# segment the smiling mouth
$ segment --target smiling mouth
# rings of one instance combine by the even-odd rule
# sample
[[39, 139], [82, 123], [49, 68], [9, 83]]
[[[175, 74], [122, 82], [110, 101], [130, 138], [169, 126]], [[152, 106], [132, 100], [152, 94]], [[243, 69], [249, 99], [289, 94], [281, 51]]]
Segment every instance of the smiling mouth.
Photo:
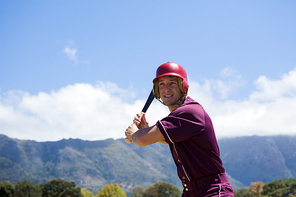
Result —
[[169, 98], [173, 96], [174, 95], [164, 95], [165, 98]]

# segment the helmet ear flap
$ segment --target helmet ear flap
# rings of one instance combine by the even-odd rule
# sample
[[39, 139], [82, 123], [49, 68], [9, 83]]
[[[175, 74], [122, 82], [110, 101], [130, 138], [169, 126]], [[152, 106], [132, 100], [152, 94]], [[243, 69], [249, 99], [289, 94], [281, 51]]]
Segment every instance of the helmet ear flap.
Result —
[[178, 84], [181, 91], [183, 93], [186, 95], [188, 91], [188, 87], [189, 87], [187, 82], [186, 81], [179, 77], [178, 78]]
[[180, 89], [182, 93], [185, 93], [183, 87], [183, 80], [179, 77], [177, 78], [178, 82], [179, 89]]
[[187, 95], [188, 93], [189, 86], [187, 82], [188, 81], [183, 80], [183, 89], [185, 94]]

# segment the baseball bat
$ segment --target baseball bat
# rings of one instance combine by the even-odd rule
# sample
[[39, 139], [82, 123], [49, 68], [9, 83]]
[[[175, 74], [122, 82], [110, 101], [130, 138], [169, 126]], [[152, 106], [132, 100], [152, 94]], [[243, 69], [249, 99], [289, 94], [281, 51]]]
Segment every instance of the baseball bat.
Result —
[[[144, 113], [146, 113], [146, 112], [148, 109], [154, 98], [154, 94], [152, 89], [151, 91], [142, 110], [140, 114], [139, 120], [140, 118], [140, 121]], [[126, 138], [125, 137], [125, 142], [129, 144], [133, 142], [129, 139], [127, 138]]]

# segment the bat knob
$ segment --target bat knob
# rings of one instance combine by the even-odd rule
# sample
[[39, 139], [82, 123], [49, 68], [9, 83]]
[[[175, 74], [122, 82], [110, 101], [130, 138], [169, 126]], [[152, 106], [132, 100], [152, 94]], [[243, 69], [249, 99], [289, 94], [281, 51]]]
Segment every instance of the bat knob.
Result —
[[125, 137], [125, 142], [129, 144], [133, 143], [132, 142], [130, 139], [126, 138]]

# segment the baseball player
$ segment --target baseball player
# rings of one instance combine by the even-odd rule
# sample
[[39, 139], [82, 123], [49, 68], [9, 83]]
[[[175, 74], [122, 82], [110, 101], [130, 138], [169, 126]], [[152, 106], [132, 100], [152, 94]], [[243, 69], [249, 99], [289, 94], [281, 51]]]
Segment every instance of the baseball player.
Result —
[[213, 196], [230, 197], [234, 196], [232, 188], [226, 176], [224, 168], [221, 161], [219, 149], [211, 119], [201, 105], [187, 95], [189, 86], [185, 69], [176, 63], [170, 62], [160, 65], [157, 70], [156, 76], [153, 80], [153, 89], [155, 98], [169, 108], [170, 114], [161, 120], [157, 121], [155, 125], [149, 126], [144, 114], [141, 118], [138, 113], [134, 120], [134, 124], [132, 124], [126, 129], [125, 134], [127, 138], [139, 146], [146, 146], [157, 142], [169, 145], [171, 153], [177, 168], [177, 172], [183, 186], [183, 197], [204, 197]]

